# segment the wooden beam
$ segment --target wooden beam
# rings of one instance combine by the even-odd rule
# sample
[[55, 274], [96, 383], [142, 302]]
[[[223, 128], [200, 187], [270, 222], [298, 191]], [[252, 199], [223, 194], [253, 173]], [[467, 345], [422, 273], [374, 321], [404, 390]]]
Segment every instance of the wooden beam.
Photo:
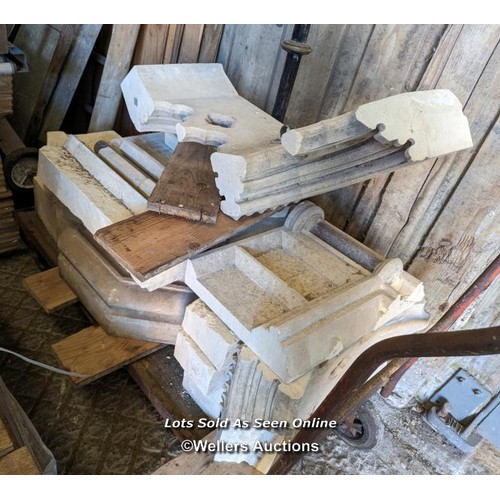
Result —
[[207, 224], [151, 212], [146, 212], [98, 230], [94, 236], [100, 245], [128, 271], [141, 281], [151, 278], [181, 262], [210, 248], [241, 232], [271, 215], [273, 211], [268, 211], [262, 214], [241, 218], [238, 222], [220, 213], [215, 224]]
[[9, 50], [8, 48], [8, 44], [7, 27], [5, 24], [0, 24], [0, 55], [7, 54]]
[[52, 345], [52, 348], [56, 354], [62, 366], [69, 371], [88, 376], [84, 378], [72, 376], [72, 380], [76, 386], [83, 386], [162, 348], [164, 344], [149, 342], [133, 339], [108, 336], [100, 326], [91, 326]]
[[171, 25], [159, 24], [143, 24], [141, 26], [136, 45], [132, 65], [145, 64], [160, 64], [163, 62], [167, 40]]
[[180, 47], [182, 40], [185, 24], [170, 25], [170, 26], [166, 42], [163, 63], [166, 64], [173, 63], [177, 62], [179, 54]]
[[198, 57], [198, 63], [212, 63], [216, 62], [222, 35], [224, 28], [224, 24], [206, 24], [204, 27], [200, 50]]
[[61, 73], [62, 69], [75, 38], [79, 25], [64, 24], [52, 57], [49, 64], [41, 91], [37, 99], [25, 137], [26, 144], [34, 144], [37, 142], [45, 111]]
[[[174, 357], [174, 346], [166, 346], [162, 350], [133, 363], [128, 366], [128, 371], [161, 416], [172, 421], [185, 419], [196, 422], [201, 418], [208, 418], [182, 387], [183, 369]], [[186, 428], [171, 429], [179, 439], [201, 439], [208, 434], [209, 430], [196, 426], [192, 429]]]
[[194, 63], [198, 62], [204, 27], [204, 24], [186, 24], [184, 30], [177, 60], [178, 63]]
[[59, 79], [45, 111], [38, 138], [39, 142], [46, 144], [46, 132], [59, 130], [60, 127], [65, 117], [97, 39], [102, 27], [102, 24], [85, 24], [80, 25], [75, 40], [70, 49], [63, 67], [61, 71]]
[[0, 475], [39, 475], [40, 471], [27, 447], [25, 446], [15, 450], [0, 459]]
[[133, 55], [140, 27], [138, 24], [119, 24], [113, 26], [113, 30], [104, 68], [95, 103], [88, 131], [93, 132], [108, 130], [113, 129], [121, 100], [121, 94], [120, 85], [129, 70]]
[[217, 219], [217, 215], [219, 211], [220, 197], [218, 190], [215, 184], [215, 174], [211, 167], [210, 156], [217, 148], [200, 144], [194, 143], [182, 143], [177, 146], [171, 159], [165, 168], [148, 200], [148, 209], [155, 212], [177, 216], [196, 221], [201, 221], [214, 224]]
[[28, 291], [33, 297], [43, 308], [48, 314], [72, 304], [78, 301], [78, 298], [59, 275], [59, 269], [56, 267], [51, 269], [28, 277], [23, 279], [23, 284]]
[[2, 419], [0, 417], [0, 458], [9, 453], [13, 451], [14, 447], [13, 441]]

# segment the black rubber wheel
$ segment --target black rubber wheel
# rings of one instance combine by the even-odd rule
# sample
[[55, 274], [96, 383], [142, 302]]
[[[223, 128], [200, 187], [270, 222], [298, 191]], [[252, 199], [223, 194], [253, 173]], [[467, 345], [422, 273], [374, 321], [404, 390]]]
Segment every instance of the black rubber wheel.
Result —
[[7, 155], [4, 160], [4, 173], [6, 182], [13, 195], [16, 209], [25, 208], [34, 206], [34, 188], [33, 179], [37, 173], [38, 159], [38, 149], [34, 148], [22, 148]]
[[374, 417], [364, 404], [356, 410], [354, 421], [352, 426], [348, 426], [343, 422], [338, 424], [336, 428], [336, 432], [339, 438], [349, 445], [356, 448], [366, 450], [372, 449], [377, 443], [377, 436], [379, 429]]

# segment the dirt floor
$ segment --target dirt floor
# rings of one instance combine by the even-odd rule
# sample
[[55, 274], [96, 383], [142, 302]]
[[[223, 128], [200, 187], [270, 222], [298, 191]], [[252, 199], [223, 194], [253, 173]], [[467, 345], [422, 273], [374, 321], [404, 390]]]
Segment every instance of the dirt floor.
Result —
[[[59, 474], [148, 474], [180, 453], [180, 442], [171, 432], [163, 427], [164, 422], [125, 370], [121, 369], [87, 386], [76, 389], [67, 378], [25, 363], [14, 357], [0, 352], [0, 376], [31, 419], [45, 443], [56, 457]], [[377, 425], [377, 444], [369, 451], [356, 449], [347, 445], [333, 431], [321, 445], [321, 452], [305, 456], [292, 470], [296, 474], [500, 474], [500, 451], [483, 441], [472, 455], [462, 453], [429, 427], [415, 408], [401, 410], [392, 408], [376, 394], [368, 404]], [[77, 304], [48, 316], [23, 288], [22, 278], [39, 272], [32, 251], [25, 249], [0, 257], [0, 345], [45, 363], [58, 366], [50, 345], [91, 324]]]

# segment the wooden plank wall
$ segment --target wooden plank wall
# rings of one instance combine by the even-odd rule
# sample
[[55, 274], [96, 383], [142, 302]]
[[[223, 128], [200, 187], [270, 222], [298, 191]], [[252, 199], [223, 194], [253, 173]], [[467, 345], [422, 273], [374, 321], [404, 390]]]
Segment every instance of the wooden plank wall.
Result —
[[[380, 176], [362, 184], [345, 188], [314, 198], [324, 209], [328, 220], [384, 255], [402, 258], [408, 270], [426, 282], [429, 308], [434, 321], [444, 313], [500, 251], [498, 200], [500, 196], [500, 166], [498, 156], [500, 85], [500, 26], [487, 25], [312, 25], [308, 40], [314, 51], [302, 60], [285, 121], [296, 128], [349, 111], [366, 102], [407, 91], [446, 88], [452, 90], [462, 102], [471, 127], [474, 144], [472, 149], [440, 159], [423, 162], [398, 173]], [[217, 61], [223, 64], [230, 79], [243, 96], [268, 111], [272, 108], [284, 55], [278, 43], [291, 32], [291, 25], [226, 25]]]

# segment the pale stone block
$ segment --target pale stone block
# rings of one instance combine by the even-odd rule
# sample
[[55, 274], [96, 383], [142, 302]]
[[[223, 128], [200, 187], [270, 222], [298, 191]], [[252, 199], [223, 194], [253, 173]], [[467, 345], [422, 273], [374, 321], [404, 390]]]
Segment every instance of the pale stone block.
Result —
[[472, 147], [472, 140], [467, 119], [462, 110], [462, 105], [458, 99], [451, 91], [444, 89], [435, 89], [401, 94], [361, 105], [355, 113], [357, 120], [372, 129], [379, 129], [375, 139], [381, 142], [394, 143], [399, 146], [404, 145], [408, 140], [413, 144], [405, 151], [409, 161], [421, 161]]
[[234, 358], [239, 351], [239, 340], [234, 335], [201, 300], [197, 300], [186, 308], [185, 314], [182, 326], [185, 331], [197, 345], [218, 371], [226, 371], [229, 365], [234, 362]]
[[48, 188], [77, 218], [81, 220], [86, 228], [93, 234], [99, 229], [130, 217], [134, 214], [117, 199], [105, 190], [103, 186], [88, 173], [72, 155], [63, 148], [47, 146], [40, 149], [39, 158], [38, 175], [40, 182]]
[[135, 66], [123, 81], [121, 87], [130, 116], [138, 131], [163, 131], [169, 133], [176, 133], [179, 140], [196, 142], [218, 146], [220, 150], [228, 152], [253, 146], [268, 144], [274, 140], [278, 140], [282, 124], [269, 115], [239, 96], [224, 72], [221, 64], [171, 64], [165, 65]]
[[116, 198], [122, 202], [131, 212], [135, 214], [143, 212], [147, 209], [147, 200], [132, 186], [122, 177], [111, 168], [89, 149], [84, 143], [80, 141], [74, 136], [69, 136], [63, 148], [73, 155], [88, 173]]

